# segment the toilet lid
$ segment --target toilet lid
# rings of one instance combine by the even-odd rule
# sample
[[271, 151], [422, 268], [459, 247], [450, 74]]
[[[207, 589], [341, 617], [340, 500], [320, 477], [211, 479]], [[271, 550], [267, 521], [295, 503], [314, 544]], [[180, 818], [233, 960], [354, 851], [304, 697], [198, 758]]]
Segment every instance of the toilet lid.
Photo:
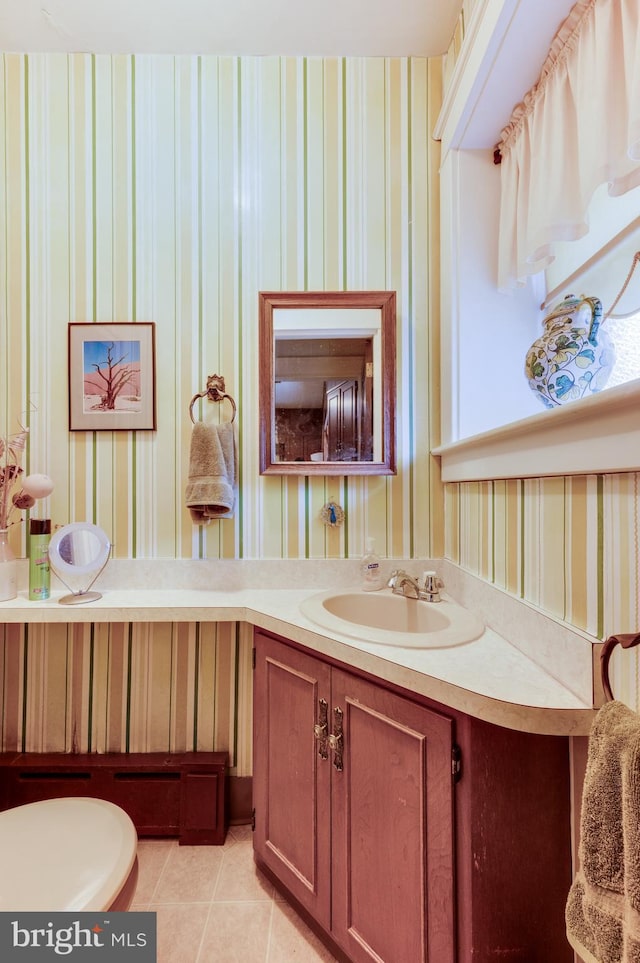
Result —
[[85, 797], [68, 797], [46, 800], [24, 805], [0, 813], [0, 911], [67, 911], [108, 910], [128, 878], [136, 858], [137, 834], [133, 823], [127, 813], [117, 806], [104, 800]]

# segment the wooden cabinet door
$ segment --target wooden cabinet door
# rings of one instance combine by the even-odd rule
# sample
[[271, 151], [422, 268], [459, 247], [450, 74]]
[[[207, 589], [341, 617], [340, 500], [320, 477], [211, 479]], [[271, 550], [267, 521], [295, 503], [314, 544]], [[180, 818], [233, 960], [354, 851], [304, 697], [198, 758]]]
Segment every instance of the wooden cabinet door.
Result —
[[354, 962], [373, 961], [388, 963], [453, 963], [455, 957], [454, 882], [454, 838], [452, 760], [453, 720], [337, 669], [333, 670], [330, 720], [334, 709], [341, 708], [344, 737], [343, 771], [335, 770], [332, 760], [333, 863], [332, 934]]
[[297, 899], [328, 932], [330, 928], [331, 859], [330, 792], [330, 761], [319, 754], [320, 742], [315, 738], [314, 727], [319, 721], [320, 700], [330, 700], [330, 667], [313, 657], [256, 633], [255, 639], [256, 659], [254, 678], [254, 771], [253, 784], [255, 815], [254, 849], [257, 857], [282, 881]]

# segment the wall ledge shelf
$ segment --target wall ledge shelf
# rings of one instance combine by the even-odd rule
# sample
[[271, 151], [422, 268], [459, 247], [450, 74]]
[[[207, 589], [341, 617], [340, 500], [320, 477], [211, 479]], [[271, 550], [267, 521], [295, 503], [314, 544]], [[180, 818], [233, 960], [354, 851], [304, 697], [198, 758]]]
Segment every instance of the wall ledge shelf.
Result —
[[539, 477], [578, 474], [640, 471], [640, 378], [583, 400], [554, 410], [548, 410], [495, 429], [432, 449], [432, 454], [441, 458], [442, 482], [453, 482], [510, 478]]

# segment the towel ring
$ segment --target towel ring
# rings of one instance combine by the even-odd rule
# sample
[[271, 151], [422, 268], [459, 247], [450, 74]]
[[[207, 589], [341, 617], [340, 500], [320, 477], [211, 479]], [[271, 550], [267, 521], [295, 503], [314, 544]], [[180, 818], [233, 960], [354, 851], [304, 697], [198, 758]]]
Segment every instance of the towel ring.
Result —
[[189, 406], [189, 413], [191, 421], [195, 424], [195, 420], [193, 414], [193, 404], [200, 398], [207, 397], [210, 402], [220, 402], [226, 399], [230, 402], [233, 410], [231, 422], [235, 421], [236, 413], [236, 404], [234, 400], [225, 390], [225, 382], [222, 376], [216, 374], [208, 376], [206, 389], [194, 395]]
[[608, 668], [611, 655], [615, 647], [619, 644], [625, 649], [632, 648], [640, 644], [640, 633], [611, 635], [605, 642], [600, 653], [601, 667], [601, 674], [604, 693], [607, 701], [612, 701], [614, 698], [611, 688], [609, 678]]

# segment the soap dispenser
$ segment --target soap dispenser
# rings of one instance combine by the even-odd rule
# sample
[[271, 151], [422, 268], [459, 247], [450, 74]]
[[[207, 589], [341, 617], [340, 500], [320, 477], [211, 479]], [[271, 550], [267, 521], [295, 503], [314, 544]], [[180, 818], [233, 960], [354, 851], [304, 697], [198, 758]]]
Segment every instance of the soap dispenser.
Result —
[[362, 587], [363, 591], [376, 591], [385, 587], [379, 556], [375, 552], [375, 542], [373, 538], [369, 537], [366, 541], [366, 552], [361, 561]]

